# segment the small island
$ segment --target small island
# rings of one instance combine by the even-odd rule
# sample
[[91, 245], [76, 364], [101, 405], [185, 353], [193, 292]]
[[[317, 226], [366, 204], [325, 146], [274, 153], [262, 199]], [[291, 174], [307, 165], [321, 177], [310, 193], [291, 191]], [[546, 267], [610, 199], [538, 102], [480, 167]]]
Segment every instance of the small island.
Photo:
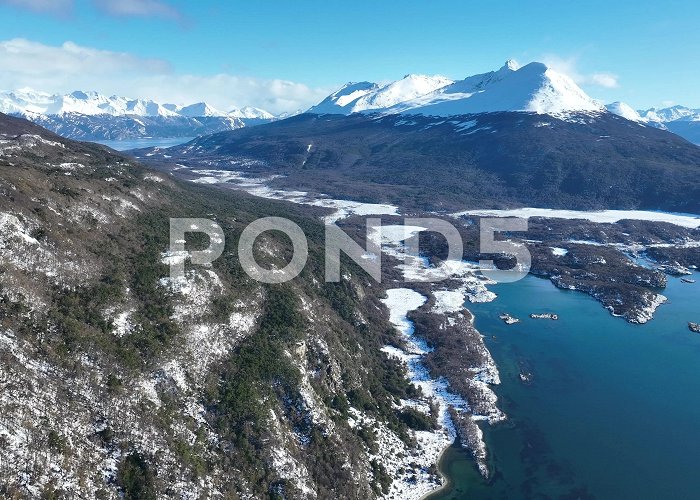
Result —
[[502, 320], [507, 324], [510, 325], [515, 324], [520, 322], [520, 319], [517, 318], [507, 313], [503, 313], [498, 317]]
[[688, 325], [689, 329], [693, 332], [698, 333], [700, 333], [700, 325], [699, 323], [689, 322]]
[[558, 320], [559, 318], [557, 314], [551, 313], [532, 313], [531, 315], [530, 313], [530, 318], [535, 319], [541, 319]]

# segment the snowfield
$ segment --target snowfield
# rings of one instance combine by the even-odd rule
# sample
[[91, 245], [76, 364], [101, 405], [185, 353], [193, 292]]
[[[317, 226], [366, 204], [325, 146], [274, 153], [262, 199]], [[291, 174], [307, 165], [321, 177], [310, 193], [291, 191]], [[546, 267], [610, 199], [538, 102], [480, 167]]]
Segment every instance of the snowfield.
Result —
[[408, 75], [402, 79], [383, 85], [367, 82], [347, 84], [307, 111], [316, 114], [342, 114], [347, 115], [358, 112], [373, 113], [379, 112], [393, 114], [416, 114], [445, 117], [449, 116], [507, 111], [547, 114], [567, 119], [568, 113], [601, 113], [607, 111], [603, 105], [590, 97], [570, 78], [539, 62], [533, 62], [521, 67], [517, 62], [509, 60], [499, 70], [471, 76], [459, 81], [453, 81], [441, 76]]
[[29, 116], [36, 115], [56, 115], [75, 114], [93, 116], [105, 115], [114, 116], [175, 117], [228, 117], [242, 119], [252, 119], [273, 120], [275, 116], [264, 110], [248, 106], [239, 109], [233, 108], [227, 112], [219, 110], [205, 102], [183, 105], [160, 103], [150, 99], [139, 99], [117, 96], [108, 96], [92, 91], [75, 91], [69, 94], [52, 94], [27, 88], [6, 92], [0, 92], [0, 112], [11, 114], [16, 113]]
[[293, 191], [270, 188], [267, 184], [278, 176], [271, 176], [259, 178], [247, 176], [241, 172], [237, 171], [208, 169], [204, 170], [191, 169], [190, 173], [200, 176], [191, 181], [202, 184], [229, 184], [253, 195], [268, 199], [282, 200], [294, 203], [321, 207], [335, 210], [336, 211], [322, 219], [329, 225], [353, 215], [399, 215], [398, 207], [393, 205], [356, 202], [356, 201], [332, 199], [324, 194], [312, 194], [302, 191]]
[[618, 210], [584, 211], [538, 208], [519, 208], [517, 209], [495, 210], [468, 210], [451, 214], [456, 217], [471, 216], [490, 217], [510, 217], [529, 218], [534, 217], [568, 219], [580, 219], [598, 223], [614, 223], [623, 220], [636, 220], [658, 222], [664, 222], [692, 229], [700, 227], [700, 215], [634, 210]]

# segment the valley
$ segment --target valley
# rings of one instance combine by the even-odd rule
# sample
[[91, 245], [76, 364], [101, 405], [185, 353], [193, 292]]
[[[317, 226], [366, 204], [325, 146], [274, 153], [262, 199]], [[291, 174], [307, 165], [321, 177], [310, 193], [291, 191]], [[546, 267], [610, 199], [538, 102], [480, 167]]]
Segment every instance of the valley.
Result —
[[190, 500], [409, 500], [693, 497], [700, 486], [693, 469], [700, 404], [697, 358], [700, 352], [700, 113], [692, 83], [699, 76], [692, 63], [693, 15], [654, 15], [645, 7], [498, 4], [410, 6], [393, 2], [330, 7], [302, 0], [292, 3], [67, 0], [59, 2], [0, 1], [8, 39], [0, 40], [0, 426], [0, 497], [9, 499]]

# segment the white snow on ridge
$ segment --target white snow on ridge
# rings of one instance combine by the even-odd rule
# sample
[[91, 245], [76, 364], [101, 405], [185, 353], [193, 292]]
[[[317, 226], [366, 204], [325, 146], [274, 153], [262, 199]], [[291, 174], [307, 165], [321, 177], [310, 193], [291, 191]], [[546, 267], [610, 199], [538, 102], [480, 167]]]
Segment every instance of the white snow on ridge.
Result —
[[7, 92], [0, 92], [0, 112], [31, 115], [51, 115], [74, 114], [95, 116], [100, 115], [122, 116], [129, 115], [155, 117], [229, 117], [233, 119], [258, 119], [271, 120], [276, 117], [266, 111], [248, 106], [241, 109], [234, 109], [228, 113], [216, 109], [205, 102], [201, 102], [184, 106], [172, 104], [159, 103], [150, 99], [134, 99], [118, 96], [106, 96], [94, 91], [82, 91], [78, 90], [64, 95], [35, 91], [28, 88]]
[[439, 75], [431, 76], [409, 74], [402, 79], [391, 83], [379, 89], [375, 92], [369, 93], [359, 99], [354, 103], [353, 108], [356, 111], [366, 111], [387, 108], [396, 104], [414, 99], [440, 88], [453, 83], [452, 81], [445, 77]]
[[612, 103], [605, 106], [608, 111], [629, 120], [639, 122], [645, 122], [649, 120], [644, 118], [630, 106], [623, 102], [618, 101]]
[[174, 110], [181, 116], [194, 117], [222, 117], [228, 114], [214, 108], [205, 102], [201, 102], [182, 107], [179, 107]]
[[527, 218], [534, 217], [568, 219], [580, 219], [598, 223], [615, 223], [625, 219], [658, 222], [664, 222], [692, 229], [700, 227], [700, 215], [634, 210], [575, 211], [571, 210], [536, 208], [521, 208], [505, 210], [469, 210], [451, 214], [456, 217], [466, 216], [470, 215], [484, 217], [512, 217]]
[[370, 82], [350, 82], [345, 85], [322, 101], [308, 110], [309, 113], [324, 114], [349, 114], [353, 112], [345, 109], [358, 99], [379, 88], [377, 84]]
[[438, 75], [433, 76], [410, 74], [401, 79], [382, 86], [371, 82], [349, 83], [328, 97], [322, 102], [307, 111], [311, 113], [322, 114], [342, 114], [347, 115], [358, 112], [378, 110], [388, 108], [402, 102], [411, 100], [453, 83], [451, 79]]
[[688, 121], [695, 122], [700, 121], [700, 109], [693, 109], [679, 105], [661, 109], [653, 108], [643, 111], [638, 112], [644, 120], [661, 124], [676, 121]]
[[397, 106], [396, 111], [408, 114], [420, 114], [430, 116], [446, 116], [505, 111], [533, 112], [540, 114], [556, 114], [579, 111], [592, 112], [601, 112], [604, 108], [596, 101], [591, 98], [568, 77], [555, 71], [541, 63], [534, 62], [520, 68], [507, 64], [497, 72], [484, 75], [479, 79], [469, 78], [438, 90], [414, 101], [410, 101]]
[[[235, 108], [228, 112], [228, 116], [235, 118], [246, 119], [252, 119], [271, 120], [276, 118], [274, 115], [262, 109], [249, 106], [246, 106], [240, 109]], [[281, 119], [281, 116], [276, 117]]]
[[307, 112], [321, 114], [327, 113], [346, 114], [381, 111], [389, 113], [421, 114], [428, 116], [446, 116], [505, 111], [516, 111], [555, 115], [573, 112], [602, 112], [606, 110], [601, 104], [590, 97], [567, 76], [557, 72], [541, 63], [534, 62], [521, 67], [514, 61], [509, 61], [499, 70], [473, 76], [454, 82], [440, 76], [408, 75], [402, 79], [383, 86], [367, 82], [348, 84]]

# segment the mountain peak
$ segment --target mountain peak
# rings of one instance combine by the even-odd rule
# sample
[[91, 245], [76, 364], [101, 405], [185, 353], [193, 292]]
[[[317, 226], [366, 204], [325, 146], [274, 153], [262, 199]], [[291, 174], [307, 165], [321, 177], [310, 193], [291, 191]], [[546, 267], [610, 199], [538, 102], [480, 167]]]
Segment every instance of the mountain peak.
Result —
[[[220, 111], [214, 108], [205, 102], [199, 102], [173, 110], [182, 116], [193, 117], [207, 117], [218, 116], [216, 117], [226, 116], [226, 113]], [[163, 106], [168, 109], [167, 105]]]
[[268, 112], [262, 109], [250, 106], [246, 106], [240, 109], [235, 108], [228, 112], [228, 116], [236, 118], [244, 119], [249, 120], [272, 120], [276, 117]]
[[85, 92], [78, 90], [71, 92], [70, 96], [76, 99], [85, 100], [89, 99], [89, 95]]
[[438, 75], [431, 76], [418, 74], [407, 74], [402, 79], [383, 85], [369, 82], [349, 83], [325, 99], [317, 105], [309, 109], [308, 112], [319, 114], [348, 114], [359, 112], [385, 109], [403, 102], [408, 101], [429, 93], [437, 89], [453, 83], [451, 79]]
[[517, 71], [521, 67], [519, 63], [516, 60], [512, 59], [508, 59], [505, 63], [500, 69], [500, 71], [508, 70], [511, 71]]
[[310, 113], [349, 114], [360, 112], [376, 112], [420, 114], [442, 116], [504, 111], [517, 111], [550, 114], [577, 111], [595, 112], [603, 110], [602, 106], [591, 98], [568, 77], [557, 72], [540, 62], [532, 62], [523, 66], [510, 58], [499, 70], [476, 75], [454, 82], [444, 77], [409, 74], [399, 80], [380, 86], [366, 82], [359, 84], [349, 84], [332, 94], [318, 105], [308, 109]]
[[523, 66], [513, 59], [509, 59], [498, 70], [471, 76], [459, 81], [452, 81], [440, 75], [431, 76], [409, 73], [401, 79], [382, 85], [370, 82], [349, 82], [316, 105], [310, 108], [307, 112], [318, 114], [340, 114], [347, 115], [359, 112], [405, 113], [444, 116], [493, 112], [531, 112], [541, 114], [555, 114], [575, 112], [601, 112], [606, 108], [590, 97], [569, 77], [540, 62], [531, 62]]
[[632, 121], [641, 122], [646, 121], [639, 113], [626, 103], [619, 101], [618, 101], [605, 105], [607, 111]]

